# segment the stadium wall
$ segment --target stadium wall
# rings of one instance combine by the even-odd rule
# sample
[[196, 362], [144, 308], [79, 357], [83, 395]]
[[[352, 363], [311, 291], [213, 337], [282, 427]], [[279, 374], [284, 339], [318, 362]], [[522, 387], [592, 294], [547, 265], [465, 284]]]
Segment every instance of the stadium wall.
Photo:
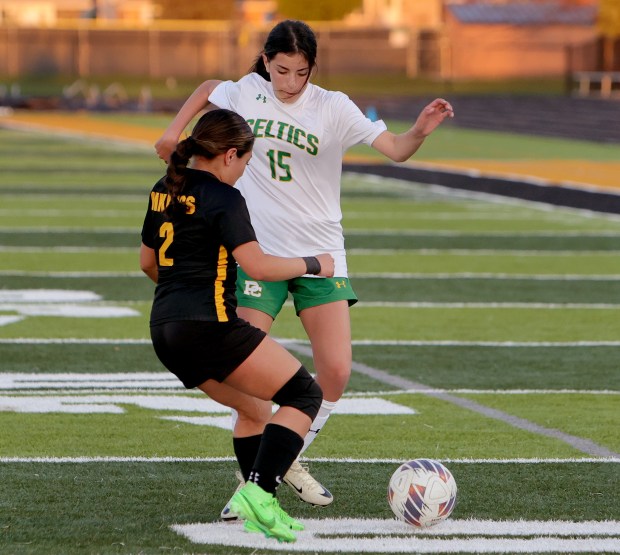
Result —
[[[186, 23], [153, 25], [146, 29], [138, 29], [110, 23], [86, 22], [51, 28], [27, 28], [12, 26], [0, 26], [0, 75], [12, 77], [35, 74], [67, 74], [81, 77], [115, 75], [127, 75], [154, 78], [201, 78], [208, 76], [235, 78], [247, 72], [262, 46], [269, 29], [238, 27], [226, 22], [200, 25]], [[319, 57], [322, 73], [365, 73], [400, 74], [406, 72], [410, 51], [406, 45], [395, 46], [392, 42], [390, 30], [381, 28], [352, 30], [325, 26], [316, 28], [319, 39]]]
[[[80, 20], [43, 28], [0, 25], [0, 75], [11, 77], [38, 74], [57, 74], [83, 77], [116, 75], [127, 75], [154, 78], [203, 78], [208, 77], [235, 78], [247, 72], [261, 48], [270, 27], [243, 26], [227, 22], [158, 22], [142, 28], [116, 22]], [[352, 28], [341, 25], [313, 24], [319, 39], [319, 62], [322, 75], [357, 74], [421, 76], [446, 79], [493, 78], [564, 75], [568, 68], [567, 46], [593, 39], [594, 30], [565, 27], [522, 27], [448, 24], [443, 31], [427, 31], [411, 28], [393, 29], [384, 27]], [[596, 68], [596, 50], [582, 50], [579, 70]]]
[[[582, 45], [592, 43], [596, 38], [596, 29], [582, 26], [555, 25], [462, 24], [448, 17], [446, 28], [446, 34], [449, 39], [451, 57], [448, 72], [452, 79], [471, 78], [486, 78], [543, 77], [564, 75], [572, 70], [572, 50], [577, 51]], [[595, 68], [594, 51], [583, 65], [588, 68]], [[580, 50], [582, 57], [587, 55], [587, 50]]]

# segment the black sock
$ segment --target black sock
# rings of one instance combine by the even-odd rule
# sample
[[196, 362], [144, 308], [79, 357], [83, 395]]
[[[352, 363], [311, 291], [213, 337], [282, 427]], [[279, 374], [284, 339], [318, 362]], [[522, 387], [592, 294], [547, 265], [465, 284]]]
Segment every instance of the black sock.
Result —
[[256, 459], [252, 469], [252, 474], [250, 479], [267, 492], [274, 494], [278, 485], [282, 482], [282, 479], [298, 455], [303, 446], [304, 440], [300, 435], [286, 427], [275, 424], [268, 424], [265, 428]]
[[245, 481], [247, 481], [256, 459], [263, 434], [238, 438], [233, 437], [233, 448], [242, 474]]

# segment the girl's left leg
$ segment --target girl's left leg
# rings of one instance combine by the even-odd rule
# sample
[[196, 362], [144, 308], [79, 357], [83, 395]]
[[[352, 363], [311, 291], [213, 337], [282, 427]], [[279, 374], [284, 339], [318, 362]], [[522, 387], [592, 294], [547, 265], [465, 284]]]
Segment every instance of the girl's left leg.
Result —
[[[304, 444], [299, 454], [304, 452], [316, 437], [318, 433], [325, 424], [343, 393], [350, 378], [352, 358], [350, 318], [348, 301], [342, 300], [304, 309], [299, 313], [302, 323], [311, 342], [317, 381], [323, 390], [323, 400], [317, 414], [304, 438]], [[316, 506], [325, 506], [333, 503], [333, 496], [330, 491], [311, 475], [307, 467], [296, 460], [283, 479], [301, 500]]]
[[323, 402], [319, 413], [313, 422], [305, 439], [303, 453], [312, 442], [329, 417], [337, 402], [343, 394], [350, 378], [352, 361], [351, 332], [349, 306], [347, 301], [338, 301], [305, 309], [300, 312], [300, 318], [311, 343], [316, 374], [316, 379], [323, 391]]

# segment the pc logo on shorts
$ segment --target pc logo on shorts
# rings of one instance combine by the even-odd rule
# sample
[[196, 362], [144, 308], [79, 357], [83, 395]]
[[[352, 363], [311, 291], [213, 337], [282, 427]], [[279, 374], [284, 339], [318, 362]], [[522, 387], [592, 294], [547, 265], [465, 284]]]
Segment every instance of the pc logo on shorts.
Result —
[[245, 282], [244, 295], [247, 295], [255, 297], [262, 297], [262, 288], [260, 284], [256, 281], [246, 280]]

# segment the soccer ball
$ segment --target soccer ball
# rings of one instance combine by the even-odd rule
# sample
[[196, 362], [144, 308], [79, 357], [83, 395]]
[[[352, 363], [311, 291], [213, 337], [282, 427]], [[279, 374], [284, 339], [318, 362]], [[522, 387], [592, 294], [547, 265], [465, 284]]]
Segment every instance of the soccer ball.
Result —
[[429, 527], [447, 518], [452, 512], [456, 503], [457, 485], [450, 471], [438, 461], [427, 459], [416, 459], [402, 464], [393, 474], [389, 482], [387, 496], [389, 505], [398, 519], [416, 527]]

